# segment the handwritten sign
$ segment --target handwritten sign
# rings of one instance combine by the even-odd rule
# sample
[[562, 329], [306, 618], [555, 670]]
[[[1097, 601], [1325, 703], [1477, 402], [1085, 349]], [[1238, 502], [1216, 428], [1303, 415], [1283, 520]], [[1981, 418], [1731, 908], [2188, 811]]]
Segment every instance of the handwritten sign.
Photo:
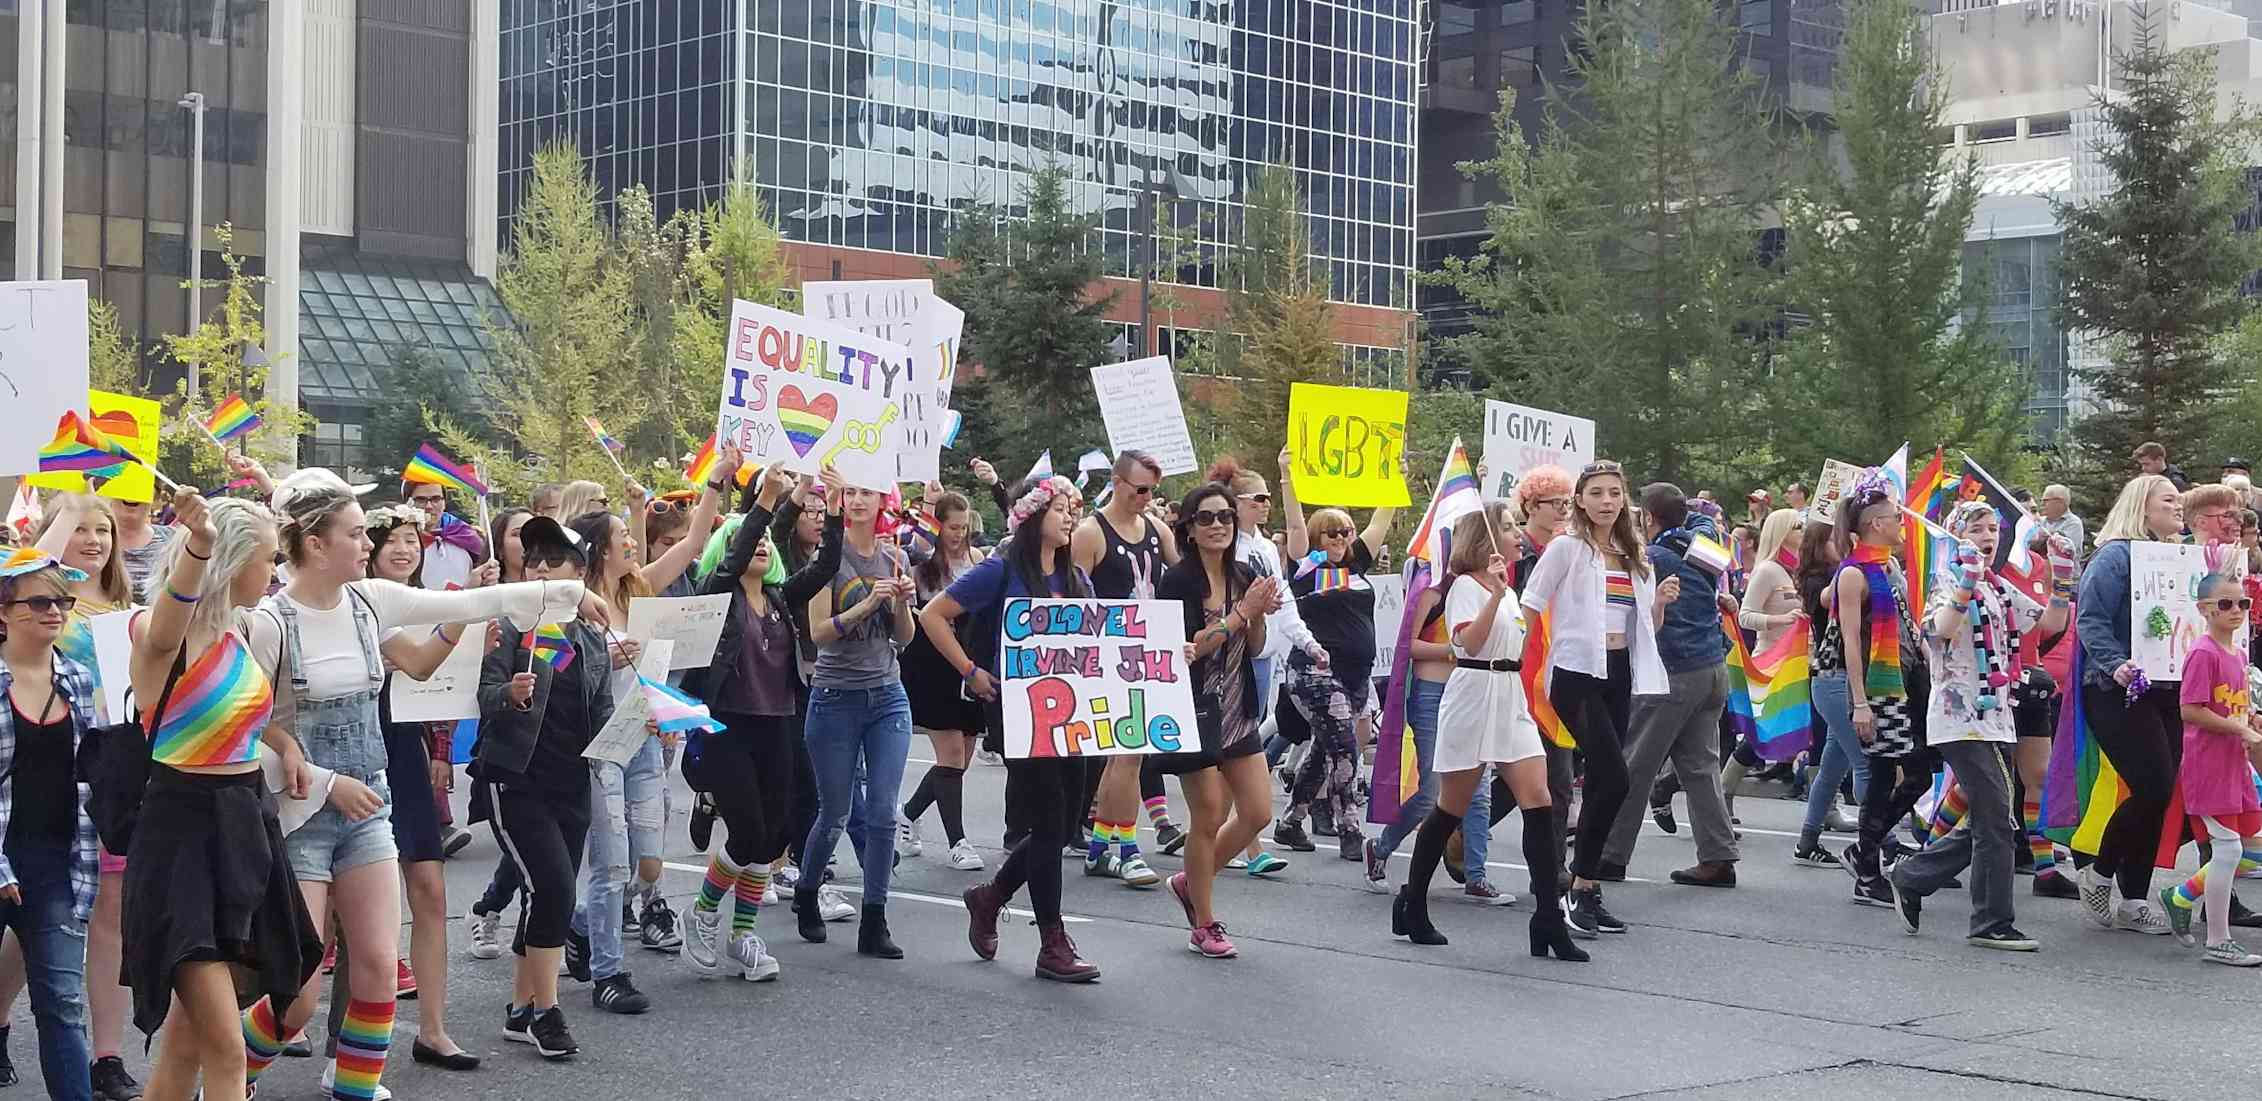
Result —
[[1485, 403], [1485, 426], [1482, 461], [1486, 469], [1484, 491], [1487, 496], [1503, 496], [1529, 470], [1548, 464], [1558, 465], [1574, 475], [1594, 459], [1595, 423], [1590, 419], [1489, 399]]
[[1293, 453], [1295, 494], [1300, 502], [1358, 507], [1399, 507], [1411, 503], [1401, 465], [1409, 394], [1403, 391], [1355, 388], [1294, 383], [1290, 394], [1288, 444]]
[[883, 491], [894, 486], [899, 435], [893, 428], [901, 418], [900, 395], [911, 384], [913, 360], [910, 350], [832, 323], [815, 321], [753, 303], [736, 300], [726, 335], [717, 431], [719, 441], [736, 444], [753, 464], [781, 463], [790, 470], [813, 474], [830, 462], [853, 484]]
[[1404, 614], [1407, 586], [1404, 575], [1369, 574], [1367, 580], [1374, 594], [1373, 624], [1375, 648], [1374, 670], [1377, 676], [1387, 675], [1395, 659], [1398, 629]]
[[1133, 449], [1154, 455], [1165, 476], [1196, 471], [1200, 465], [1189, 433], [1169, 358], [1158, 356], [1124, 363], [1095, 367], [1090, 370], [1112, 451], [1116, 456]]
[[855, 329], [862, 334], [907, 347], [915, 358], [908, 384], [897, 392], [899, 416], [893, 428], [898, 437], [896, 481], [922, 483], [940, 476], [939, 452], [950, 436], [950, 403], [964, 318], [961, 310], [935, 295], [931, 279], [886, 280], [813, 281], [802, 284], [802, 309], [805, 317]]
[[[2198, 582], [2209, 573], [2206, 547], [2144, 541], [2130, 541], [2131, 658], [2153, 682], [2181, 680], [2183, 661], [2208, 630], [2197, 606]], [[2244, 577], [2243, 555], [2228, 553], [2221, 568], [2235, 576]], [[2243, 620], [2236, 635], [2238, 652], [2246, 653], [2252, 628]]]
[[54, 438], [58, 421], [66, 410], [87, 411], [88, 369], [87, 287], [84, 280], [0, 282], [0, 475], [36, 473], [39, 449]]
[[[626, 681], [628, 688], [616, 690], [613, 716], [583, 752], [584, 759], [605, 761], [625, 767], [652, 734], [648, 726], [652, 716], [650, 698], [635, 680], [623, 674], [619, 678]], [[642, 677], [664, 682], [672, 658], [673, 644], [663, 640], [646, 643], [635, 670]]]
[[[157, 401], [92, 389], [87, 395], [92, 426], [125, 445], [130, 453], [149, 464], [157, 462], [162, 410]], [[96, 493], [101, 496], [134, 503], [152, 502], [156, 481], [147, 466], [135, 465], [126, 467], [120, 475], [103, 481]], [[24, 480], [33, 487], [84, 493], [87, 481], [77, 472], [32, 474]]]
[[1192, 751], [1200, 748], [1192, 684], [1183, 663], [1183, 605], [1175, 601], [1034, 599], [1009, 598], [1002, 612], [999, 688], [1005, 720], [1005, 755], [1016, 758], [1128, 755]]
[[488, 627], [484, 621], [463, 626], [459, 642], [428, 679], [419, 681], [405, 675], [393, 675], [388, 692], [391, 718], [396, 722], [449, 721], [480, 717], [477, 695]]
[[1861, 475], [1862, 467], [1832, 459], [1825, 459], [1822, 470], [1816, 481], [1807, 516], [1808, 520], [1824, 523], [1834, 523], [1834, 513], [1839, 502], [1850, 492], [1855, 480]]
[[712, 663], [730, 606], [730, 593], [677, 598], [657, 597], [638, 598], [630, 604], [625, 637], [640, 641], [648, 655], [660, 643], [669, 643], [674, 669], [702, 668]]
[[932, 279], [871, 280], [806, 281], [802, 285], [802, 308], [804, 317], [848, 328], [886, 342], [908, 346], [913, 344], [913, 325], [933, 304], [943, 301], [936, 296]]

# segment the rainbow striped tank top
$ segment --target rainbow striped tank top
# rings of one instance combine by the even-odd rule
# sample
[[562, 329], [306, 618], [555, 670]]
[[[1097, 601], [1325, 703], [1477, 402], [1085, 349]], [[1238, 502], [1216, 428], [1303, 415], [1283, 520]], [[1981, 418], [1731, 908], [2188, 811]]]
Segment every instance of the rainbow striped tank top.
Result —
[[207, 767], [257, 761], [260, 735], [274, 707], [272, 686], [240, 638], [231, 632], [226, 634], [189, 665], [174, 689], [161, 725], [155, 715], [144, 717], [145, 729], [152, 729], [152, 758], [158, 763], [175, 767]]

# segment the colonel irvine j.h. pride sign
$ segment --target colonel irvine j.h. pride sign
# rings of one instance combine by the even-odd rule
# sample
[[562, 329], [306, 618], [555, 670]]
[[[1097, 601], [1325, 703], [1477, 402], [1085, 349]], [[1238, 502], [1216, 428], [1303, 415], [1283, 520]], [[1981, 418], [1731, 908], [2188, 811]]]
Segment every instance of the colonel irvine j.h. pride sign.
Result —
[[717, 432], [720, 444], [736, 443], [750, 464], [782, 463], [787, 469], [813, 474], [827, 464], [835, 465], [851, 484], [884, 491], [895, 484], [899, 435], [889, 430], [900, 415], [898, 391], [912, 384], [910, 350], [849, 328], [738, 300], [726, 333]]
[[1176, 601], [1034, 598], [1007, 599], [1001, 619], [999, 692], [1004, 719], [1005, 754], [1014, 758], [1102, 756], [1194, 751], [1200, 748], [1191, 681], [1183, 662], [1183, 605]]

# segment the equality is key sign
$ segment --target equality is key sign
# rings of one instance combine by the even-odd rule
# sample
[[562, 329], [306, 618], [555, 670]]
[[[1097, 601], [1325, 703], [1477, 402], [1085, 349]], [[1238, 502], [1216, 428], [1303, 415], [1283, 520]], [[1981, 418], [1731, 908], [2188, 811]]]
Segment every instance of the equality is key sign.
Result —
[[1004, 605], [1001, 629], [999, 686], [1006, 756], [1016, 758], [1103, 756], [1181, 752], [1201, 749], [1192, 686], [1183, 661], [1185, 634], [1182, 604], [1175, 601], [1011, 598]]
[[718, 441], [737, 444], [750, 464], [782, 463], [790, 469], [811, 474], [832, 463], [852, 485], [884, 491], [894, 484], [900, 434], [890, 430], [900, 416], [898, 393], [912, 384], [912, 354], [905, 348], [838, 324], [814, 320], [744, 301], [736, 301], [726, 335], [717, 432]]

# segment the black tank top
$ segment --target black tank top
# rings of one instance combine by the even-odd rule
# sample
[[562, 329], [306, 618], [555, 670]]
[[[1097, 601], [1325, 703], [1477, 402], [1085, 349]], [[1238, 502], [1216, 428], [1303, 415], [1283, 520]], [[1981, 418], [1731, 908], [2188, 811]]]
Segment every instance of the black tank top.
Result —
[[1103, 513], [1093, 513], [1107, 543], [1101, 558], [1089, 574], [1095, 596], [1111, 599], [1148, 599], [1154, 596], [1156, 585], [1164, 569], [1161, 540], [1151, 520], [1143, 516], [1139, 518], [1143, 534], [1137, 542], [1121, 539]]

